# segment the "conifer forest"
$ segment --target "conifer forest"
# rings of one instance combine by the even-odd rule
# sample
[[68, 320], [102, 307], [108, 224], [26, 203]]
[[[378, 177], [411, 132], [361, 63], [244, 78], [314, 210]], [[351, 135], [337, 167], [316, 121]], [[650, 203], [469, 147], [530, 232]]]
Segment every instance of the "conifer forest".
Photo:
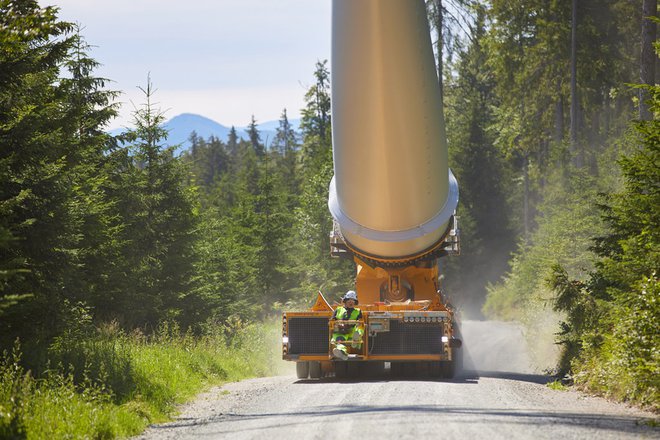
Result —
[[[279, 319], [282, 310], [309, 308], [319, 291], [333, 300], [354, 286], [355, 268], [351, 261], [330, 258], [328, 237], [333, 225], [327, 206], [328, 185], [333, 174], [331, 130], [330, 63], [322, 59], [310, 67], [316, 82], [305, 92], [303, 109], [283, 109], [275, 138], [264, 139], [253, 116], [246, 131], [233, 128], [227, 140], [190, 134], [191, 147], [178, 156], [167, 143], [166, 116], [155, 102], [154, 85], [144, 72], [143, 100], [135, 109], [130, 128], [119, 136], [109, 135], [107, 125], [118, 113], [110, 80], [95, 75], [99, 62], [78, 25], [60, 20], [57, 9], [35, 0], [0, 0], [0, 354], [0, 410], [20, 381], [7, 372], [15, 367], [36, 380], [70, 373], [72, 363], [81, 367], [70, 375], [78, 394], [89, 383], [116, 404], [134, 397], [123, 382], [112, 382], [117, 369], [94, 364], [106, 358], [96, 351], [103, 336], [154, 338], [165, 331], [196, 341], [220, 332], [228, 343], [241, 329]], [[540, 360], [550, 355], [552, 372], [591, 392], [657, 409], [660, 402], [660, 76], [657, 0], [426, 0], [443, 93], [450, 165], [460, 185], [461, 255], [442, 262], [442, 287], [464, 318], [522, 322]], [[20, 432], [20, 412], [0, 411], [0, 434]], [[299, 131], [288, 120], [300, 110]]]

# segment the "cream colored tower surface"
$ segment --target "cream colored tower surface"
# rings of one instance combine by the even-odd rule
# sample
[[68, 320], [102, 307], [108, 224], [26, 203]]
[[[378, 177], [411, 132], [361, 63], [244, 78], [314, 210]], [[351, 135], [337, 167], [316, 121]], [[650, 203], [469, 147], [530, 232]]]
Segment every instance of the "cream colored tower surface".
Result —
[[445, 232], [458, 201], [458, 186], [448, 166], [446, 139], [441, 100], [424, 0], [332, 0], [332, 57], [331, 61], [332, 111], [332, 132], [335, 175], [330, 185], [329, 208], [344, 237], [352, 246], [365, 253], [383, 257], [400, 257], [419, 253], [436, 243]]

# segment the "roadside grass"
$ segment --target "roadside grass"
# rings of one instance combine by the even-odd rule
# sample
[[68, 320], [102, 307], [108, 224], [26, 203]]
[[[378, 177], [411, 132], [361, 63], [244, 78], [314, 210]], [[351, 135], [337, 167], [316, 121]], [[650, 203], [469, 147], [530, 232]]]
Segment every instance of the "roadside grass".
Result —
[[546, 386], [551, 389], [553, 390], [562, 391], [567, 391], [568, 389], [567, 385], [562, 384], [560, 380], [556, 380], [552, 382], [549, 382]]
[[164, 325], [153, 335], [148, 337], [138, 333], [126, 335], [113, 325], [102, 327], [82, 337], [78, 334], [60, 338], [49, 349], [49, 365], [36, 375], [22, 366], [20, 349], [17, 344], [12, 353], [4, 353], [0, 360], [0, 438], [33, 439], [71, 439], [84, 438], [107, 439], [127, 437], [142, 432], [148, 424], [169, 420], [176, 412], [176, 406], [189, 400], [208, 387], [229, 381], [271, 374], [277, 369], [279, 350], [277, 339], [279, 328], [277, 324], [244, 324], [239, 321], [212, 334], [196, 337], [188, 333], [181, 333], [177, 327]]
[[640, 423], [644, 423], [643, 424], [652, 428], [656, 428], [660, 427], [660, 420], [658, 419], [648, 419], [650, 420], [645, 420]]

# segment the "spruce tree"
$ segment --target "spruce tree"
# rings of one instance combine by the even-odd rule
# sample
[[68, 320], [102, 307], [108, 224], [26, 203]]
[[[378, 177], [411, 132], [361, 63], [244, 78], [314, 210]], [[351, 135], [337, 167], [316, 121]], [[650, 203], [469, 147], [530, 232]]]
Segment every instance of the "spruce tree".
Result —
[[232, 126], [229, 133], [227, 143], [227, 148], [231, 158], [236, 159], [238, 152], [239, 139], [238, 135], [234, 126]]
[[72, 146], [66, 136], [64, 116], [59, 110], [65, 105], [58, 87], [59, 70], [72, 45], [70, 24], [57, 20], [55, 7], [40, 8], [35, 0], [1, 0], [0, 5], [0, 178], [0, 233], [2, 243], [0, 250], [0, 268], [8, 270], [0, 290], [1, 304], [23, 300], [6, 310], [0, 322], [1, 344], [11, 343], [18, 334], [27, 340], [39, 338], [45, 341], [53, 335], [61, 324], [60, 318], [67, 290], [67, 281], [74, 268], [74, 257], [77, 233], [77, 219], [69, 210], [73, 190], [69, 176]]
[[71, 168], [70, 177], [73, 186], [72, 197], [69, 204], [69, 212], [76, 214], [78, 226], [78, 239], [74, 262], [78, 269], [71, 276], [68, 285], [70, 300], [93, 306], [98, 298], [105, 294], [103, 288], [108, 276], [109, 261], [115, 256], [115, 231], [112, 227], [112, 207], [115, 202], [104, 190], [108, 182], [108, 158], [113, 148], [112, 139], [105, 131], [107, 124], [116, 114], [115, 104], [111, 104], [118, 92], [105, 90], [107, 79], [94, 76], [94, 71], [100, 64], [88, 55], [90, 47], [80, 33], [80, 29], [76, 25], [71, 52], [64, 65], [69, 74], [61, 80], [61, 91], [66, 103], [64, 109], [66, 129], [70, 139], [71, 150], [68, 156]]
[[265, 147], [261, 140], [260, 134], [258, 129], [258, 125], [255, 119], [253, 114], [250, 123], [246, 131], [251, 147], [259, 159], [265, 155]]
[[277, 152], [276, 158], [278, 169], [287, 191], [287, 205], [291, 211], [296, 207], [298, 202], [299, 180], [298, 156], [299, 152], [298, 136], [288, 120], [286, 109], [284, 109], [280, 118], [275, 137], [271, 145], [273, 152]]
[[194, 252], [195, 232], [197, 220], [194, 213], [193, 194], [194, 189], [185, 189], [184, 184], [186, 175], [180, 160], [174, 157], [172, 147], [164, 147], [167, 133], [161, 126], [165, 116], [153, 104], [153, 89], [149, 79], [144, 91], [145, 103], [134, 112], [134, 127], [124, 134], [121, 140], [129, 145], [114, 155], [119, 164], [109, 189], [117, 200], [117, 225], [122, 245], [121, 258], [117, 263], [113, 277], [116, 283], [106, 299], [103, 309], [111, 318], [117, 318], [127, 326], [156, 325], [161, 319], [179, 316], [183, 303], [189, 300]]
[[291, 125], [288, 118], [286, 109], [283, 109], [282, 113], [278, 122], [278, 126], [276, 130], [276, 134], [271, 144], [271, 149], [278, 151], [280, 155], [284, 158], [292, 156], [296, 153], [298, 146], [297, 134]]
[[316, 291], [320, 289], [326, 292], [344, 290], [352, 285], [355, 277], [353, 264], [346, 260], [329, 259], [329, 234], [332, 229], [332, 219], [327, 207], [329, 184], [333, 174], [331, 138], [330, 89], [330, 75], [325, 62], [316, 62], [315, 78], [316, 82], [308, 90], [305, 96], [306, 107], [302, 111], [301, 127], [302, 133], [301, 160], [301, 184], [300, 205], [296, 212], [298, 231], [298, 237], [296, 245], [300, 247], [300, 251], [296, 253], [299, 262], [296, 266], [301, 280], [298, 295], [299, 299], [310, 299]]
[[[186, 315], [190, 324], [197, 326], [204, 324], [208, 318], [212, 324], [223, 324], [230, 316], [239, 316], [244, 319], [252, 319], [256, 314], [252, 301], [256, 290], [254, 282], [256, 269], [253, 264], [245, 264], [253, 260], [251, 249], [242, 245], [240, 235], [242, 230], [233, 217], [211, 205], [200, 214], [200, 231], [196, 245], [195, 272], [193, 283], [193, 293], [186, 305], [191, 306]], [[196, 302], [200, 303], [202, 308], [196, 306]]]

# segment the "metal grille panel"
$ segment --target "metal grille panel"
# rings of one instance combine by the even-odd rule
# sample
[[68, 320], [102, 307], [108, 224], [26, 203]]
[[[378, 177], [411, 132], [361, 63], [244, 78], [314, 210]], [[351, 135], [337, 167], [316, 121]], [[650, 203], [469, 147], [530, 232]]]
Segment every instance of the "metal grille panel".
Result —
[[328, 340], [329, 336], [328, 321], [328, 317], [291, 317], [288, 322], [289, 354], [298, 354], [315, 355], [328, 353]]
[[415, 354], [439, 354], [443, 353], [443, 347], [441, 338], [443, 334], [442, 325], [437, 323], [411, 323], [392, 320], [390, 323], [390, 331], [379, 333], [376, 336], [369, 339], [369, 353], [373, 355], [385, 355], [390, 354], [394, 355]]

